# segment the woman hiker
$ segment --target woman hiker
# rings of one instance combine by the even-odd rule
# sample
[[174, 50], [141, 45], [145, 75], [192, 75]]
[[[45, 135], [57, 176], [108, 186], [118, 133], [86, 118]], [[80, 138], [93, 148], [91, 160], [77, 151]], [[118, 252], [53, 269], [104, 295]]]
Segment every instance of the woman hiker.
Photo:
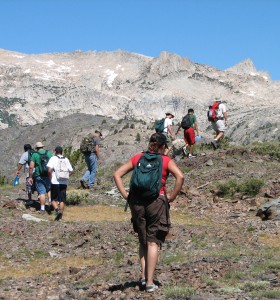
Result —
[[[138, 234], [139, 244], [139, 253], [141, 269], [141, 283], [147, 292], [152, 292], [159, 287], [154, 284], [154, 276], [156, 265], [158, 261], [158, 252], [168, 233], [170, 225], [168, 207], [170, 202], [174, 201], [181, 189], [184, 181], [184, 176], [182, 172], [171, 158], [163, 154], [167, 146], [166, 136], [161, 133], [154, 133], [150, 138], [147, 152], [137, 154], [120, 167], [114, 174], [114, 178], [116, 185], [124, 199], [128, 200], [132, 216], [132, 220], [134, 231]], [[143, 162], [141, 158], [147, 154], [148, 157], [153, 155], [160, 158], [160, 180], [161, 184], [157, 196], [143, 199], [140, 193], [134, 192], [131, 185], [129, 194], [125, 188], [122, 179], [123, 176], [136, 168]], [[175, 183], [173, 188], [168, 194], [166, 188], [166, 182], [169, 172], [175, 177]]]

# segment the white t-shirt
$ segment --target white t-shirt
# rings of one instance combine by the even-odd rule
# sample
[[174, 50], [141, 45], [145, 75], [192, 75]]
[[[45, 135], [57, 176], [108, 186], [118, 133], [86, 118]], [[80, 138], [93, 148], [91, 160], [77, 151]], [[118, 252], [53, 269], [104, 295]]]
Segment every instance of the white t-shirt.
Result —
[[223, 114], [224, 113], [226, 112], [226, 108], [225, 104], [221, 103], [220, 103], [218, 108], [217, 111], [217, 116], [218, 118], [222, 118], [224, 117]]
[[28, 157], [28, 151], [27, 151], [23, 153], [18, 163], [22, 165], [24, 165], [24, 171], [26, 175], [26, 177], [29, 177], [29, 172]]
[[[47, 166], [53, 169], [51, 183], [54, 184], [63, 184], [68, 185], [69, 179], [57, 180], [56, 176], [55, 169], [56, 168], [58, 164], [59, 158], [64, 157], [61, 155], [57, 155], [59, 156], [52, 156], [49, 160]], [[67, 164], [69, 172], [72, 172], [73, 170], [73, 169], [68, 159], [69, 158], [64, 158]]]
[[168, 128], [167, 128], [170, 124], [172, 127], [172, 119], [168, 118], [165, 118], [164, 127], [164, 131], [162, 132], [168, 133]]

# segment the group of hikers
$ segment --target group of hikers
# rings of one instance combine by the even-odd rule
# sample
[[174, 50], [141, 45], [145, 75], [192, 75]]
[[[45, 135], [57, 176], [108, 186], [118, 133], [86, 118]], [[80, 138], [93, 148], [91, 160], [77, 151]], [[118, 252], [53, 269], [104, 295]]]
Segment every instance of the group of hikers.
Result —
[[[149, 140], [148, 150], [137, 154], [131, 158], [116, 171], [113, 176], [117, 187], [123, 198], [127, 200], [129, 206], [131, 211], [133, 227], [138, 236], [139, 244], [139, 257], [141, 269], [141, 277], [139, 281], [142, 288], [149, 292], [154, 292], [158, 287], [154, 278], [155, 271], [158, 260], [158, 256], [159, 250], [164, 242], [170, 228], [170, 222], [169, 211], [170, 203], [174, 201], [182, 188], [184, 181], [184, 175], [175, 162], [167, 155], [170, 151], [170, 142], [176, 138], [172, 128], [172, 121], [174, 114], [167, 112], [166, 117], [155, 125], [156, 133], [152, 134]], [[215, 139], [211, 143], [215, 150], [218, 148], [227, 124], [227, 113], [225, 105], [218, 100], [210, 102], [207, 115], [208, 119], [216, 133]], [[194, 158], [193, 149], [195, 142], [195, 137], [200, 135], [194, 110], [190, 107], [186, 116], [184, 116], [176, 133], [177, 135], [182, 127], [184, 130], [184, 139], [189, 151], [188, 158]], [[122, 180], [123, 176], [132, 171], [129, 191], [127, 191]], [[166, 181], [170, 173], [175, 178], [175, 182], [170, 191], [167, 192]]]
[[21, 156], [17, 166], [16, 175], [19, 176], [21, 168], [24, 167], [26, 176], [26, 189], [28, 196], [28, 200], [27, 204], [29, 205], [33, 204], [32, 195], [36, 189], [38, 193], [38, 199], [40, 203], [40, 207], [39, 214], [45, 214], [46, 210], [45, 201], [46, 203], [46, 194], [48, 194], [48, 198], [55, 212], [55, 221], [62, 219], [66, 198], [66, 192], [69, 179], [73, 169], [68, 159], [63, 156], [63, 150], [61, 146], [56, 146], [53, 153], [49, 150], [45, 150], [42, 142], [37, 142], [33, 150], [30, 144], [24, 144], [24, 152]]
[[[174, 118], [174, 114], [170, 112], [166, 112], [166, 117], [158, 121], [155, 126], [156, 132], [161, 132], [166, 136], [168, 143], [168, 150], [165, 151], [165, 154], [168, 154], [172, 148], [171, 143], [175, 139], [179, 132], [181, 128], [184, 130], [183, 137], [186, 145], [183, 147], [184, 153], [188, 158], [195, 158], [196, 156], [193, 151], [196, 141], [201, 139], [199, 132], [197, 119], [194, 113], [194, 109], [190, 108], [187, 113], [182, 119], [175, 134], [174, 133], [172, 127], [172, 119]], [[209, 108], [207, 114], [208, 121], [210, 121], [212, 125], [212, 129], [215, 131], [216, 135], [214, 139], [211, 143], [215, 151], [220, 145], [220, 143], [224, 135], [226, 129], [228, 116], [225, 104], [219, 100], [215, 100], [209, 102]]]
[[[184, 181], [184, 175], [173, 159], [168, 156], [170, 149], [170, 143], [183, 127], [184, 132], [184, 139], [188, 150], [188, 158], [194, 158], [193, 150], [196, 136], [200, 136], [196, 117], [193, 109], [189, 109], [187, 115], [183, 118], [175, 135], [172, 128], [172, 121], [174, 114], [167, 112], [161, 126], [155, 126], [156, 132], [150, 136], [147, 151], [143, 151], [133, 156], [113, 173], [113, 177], [116, 185], [121, 195], [127, 202], [131, 211], [133, 228], [139, 239], [139, 255], [141, 270], [140, 286], [148, 292], [154, 292], [158, 287], [154, 280], [155, 271], [158, 260], [158, 254], [171, 226], [169, 213], [170, 203], [174, 201], [182, 188]], [[54, 155], [49, 151], [44, 150], [44, 145], [39, 141], [35, 147], [36, 152], [31, 155], [27, 180], [27, 192], [31, 193], [31, 187], [35, 178], [36, 188], [38, 192], [41, 206], [40, 212], [44, 213], [45, 193], [51, 191], [50, 196], [51, 202], [56, 212], [55, 220], [60, 220], [62, 216], [66, 197], [66, 191], [69, 177], [61, 179], [57, 173], [59, 162], [63, 159], [67, 166], [69, 174], [73, 171], [72, 167], [67, 158], [62, 157], [63, 150], [59, 145], [55, 148]], [[95, 182], [97, 167], [100, 160], [100, 147], [102, 133], [97, 130], [91, 136], [83, 139], [80, 149], [84, 155], [87, 169], [80, 182], [83, 189], [91, 189]], [[217, 100], [209, 103], [208, 119], [216, 133], [216, 137], [212, 142], [214, 149], [218, 148], [227, 124], [227, 112], [224, 104]], [[40, 167], [40, 161], [43, 155], [48, 156], [47, 173], [42, 173]], [[25, 144], [25, 152], [19, 162], [17, 175], [22, 165], [28, 162], [28, 151]], [[168, 192], [166, 183], [169, 173], [176, 179], [174, 185]], [[132, 171], [129, 190], [127, 190], [122, 179], [125, 175]]]

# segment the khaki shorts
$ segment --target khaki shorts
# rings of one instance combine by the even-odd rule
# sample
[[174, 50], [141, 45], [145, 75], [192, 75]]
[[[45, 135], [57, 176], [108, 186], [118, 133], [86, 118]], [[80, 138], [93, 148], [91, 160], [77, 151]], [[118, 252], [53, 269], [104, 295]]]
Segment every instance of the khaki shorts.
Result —
[[155, 200], [148, 202], [143, 202], [145, 200], [129, 199], [129, 205], [131, 210], [132, 216], [132, 221], [134, 230], [138, 235], [139, 242], [143, 245], [147, 245], [147, 242], [154, 242], [160, 246], [164, 242], [167, 235], [169, 231], [170, 225], [169, 210], [167, 207], [164, 196], [161, 196]]
[[168, 146], [172, 146], [172, 137], [170, 136], [171, 135], [165, 132], [162, 133], [165, 135], [167, 142]]
[[226, 129], [225, 125], [224, 120], [219, 120], [215, 122], [212, 122], [212, 126], [213, 130], [221, 132], [224, 132]]

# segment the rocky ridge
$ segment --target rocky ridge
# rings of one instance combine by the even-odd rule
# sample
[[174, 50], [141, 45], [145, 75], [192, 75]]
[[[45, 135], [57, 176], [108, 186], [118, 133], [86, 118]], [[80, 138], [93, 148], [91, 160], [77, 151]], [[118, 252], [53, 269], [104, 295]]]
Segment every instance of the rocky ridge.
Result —
[[232, 139], [246, 144], [255, 140], [262, 140], [279, 139], [279, 82], [271, 80], [267, 72], [256, 71], [252, 61], [248, 59], [243, 62], [224, 71], [217, 69], [213, 67], [192, 62], [187, 58], [165, 52], [154, 58], [124, 51], [104, 52], [89, 51], [85, 52], [78, 51], [71, 53], [53, 53], [30, 55], [0, 49], [0, 109], [1, 127], [20, 125], [32, 125], [78, 113], [107, 116], [117, 120], [121, 119], [153, 121], [163, 116], [165, 112], [171, 110], [179, 121], [189, 107], [193, 107], [200, 122], [201, 131], [210, 136], [209, 125], [206, 119], [206, 113], [209, 100], [216, 98], [223, 99], [227, 104], [230, 114], [228, 134]]

